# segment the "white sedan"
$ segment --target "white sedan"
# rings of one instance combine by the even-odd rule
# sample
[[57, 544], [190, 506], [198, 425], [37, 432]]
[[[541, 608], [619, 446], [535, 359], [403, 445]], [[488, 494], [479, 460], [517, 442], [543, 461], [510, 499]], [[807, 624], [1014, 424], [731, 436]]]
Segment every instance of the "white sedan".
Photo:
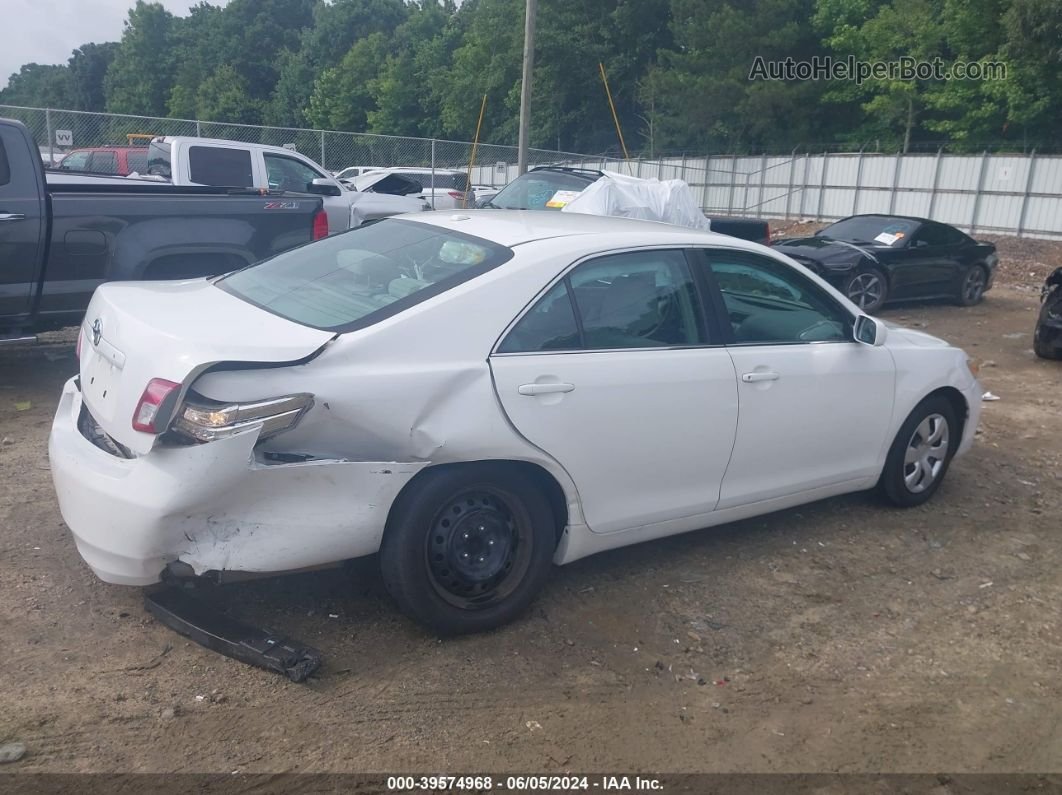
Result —
[[60, 507], [84, 560], [105, 582], [144, 586], [165, 577], [290, 571], [377, 553], [388, 588], [403, 609], [439, 633], [476, 631], [500, 625], [525, 609], [552, 567], [601, 551], [874, 487], [900, 507], [921, 504], [938, 489], [953, 456], [971, 447], [983, 392], [965, 353], [927, 334], [886, 325], [864, 314], [828, 284], [769, 248], [726, 236], [655, 223], [557, 213], [473, 211], [392, 218], [289, 251], [249, 268], [212, 280], [104, 284], [91, 302], [79, 339], [80, 374], [66, 384], [50, 436], [50, 460]]

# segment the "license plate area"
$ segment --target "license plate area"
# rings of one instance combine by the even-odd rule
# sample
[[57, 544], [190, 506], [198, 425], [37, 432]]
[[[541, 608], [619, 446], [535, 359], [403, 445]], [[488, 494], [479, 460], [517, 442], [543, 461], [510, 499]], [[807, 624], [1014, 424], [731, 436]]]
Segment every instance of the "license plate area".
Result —
[[87, 345], [87, 350], [83, 351], [83, 364], [81, 376], [81, 386], [83, 398], [95, 417], [100, 421], [105, 422], [113, 420], [118, 400], [122, 371], [109, 360]]

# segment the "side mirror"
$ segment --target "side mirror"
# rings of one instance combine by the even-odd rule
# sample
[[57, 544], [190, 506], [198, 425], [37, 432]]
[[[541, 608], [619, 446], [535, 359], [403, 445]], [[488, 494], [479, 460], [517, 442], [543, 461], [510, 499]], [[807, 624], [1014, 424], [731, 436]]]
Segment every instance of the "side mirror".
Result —
[[342, 190], [339, 186], [330, 180], [325, 178], [314, 178], [307, 186], [307, 192], [318, 195], [327, 196], [342, 196]]
[[887, 328], [882, 321], [878, 320], [867, 315], [861, 315], [856, 319], [854, 327], [854, 338], [859, 343], [874, 347], [879, 347], [883, 345], [887, 336]]

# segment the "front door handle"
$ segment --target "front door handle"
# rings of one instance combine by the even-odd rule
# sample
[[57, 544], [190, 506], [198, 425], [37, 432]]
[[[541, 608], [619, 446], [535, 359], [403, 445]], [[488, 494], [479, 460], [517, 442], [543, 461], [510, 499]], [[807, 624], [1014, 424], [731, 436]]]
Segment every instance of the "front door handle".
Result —
[[25, 220], [25, 215], [21, 213], [0, 213], [0, 222], [11, 221], [18, 221]]
[[519, 395], [532, 396], [557, 393], [567, 393], [574, 390], [575, 386], [570, 383], [531, 383], [518, 386]]
[[756, 372], [746, 373], [741, 376], [741, 380], [746, 383], [752, 383], [778, 380], [780, 376], [777, 372], [766, 371], [768, 372]]

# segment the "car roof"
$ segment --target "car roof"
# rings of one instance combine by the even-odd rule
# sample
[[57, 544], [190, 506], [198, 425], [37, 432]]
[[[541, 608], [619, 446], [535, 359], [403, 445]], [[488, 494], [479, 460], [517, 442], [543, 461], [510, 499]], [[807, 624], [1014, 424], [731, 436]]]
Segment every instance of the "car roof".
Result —
[[711, 244], [734, 248], [761, 249], [759, 245], [726, 235], [659, 222], [575, 213], [516, 210], [485, 209], [481, 210], [440, 211], [403, 215], [403, 220], [433, 225], [456, 232], [472, 235], [509, 247], [517, 246], [534, 241], [575, 236], [595, 236], [625, 245], [674, 245]]

